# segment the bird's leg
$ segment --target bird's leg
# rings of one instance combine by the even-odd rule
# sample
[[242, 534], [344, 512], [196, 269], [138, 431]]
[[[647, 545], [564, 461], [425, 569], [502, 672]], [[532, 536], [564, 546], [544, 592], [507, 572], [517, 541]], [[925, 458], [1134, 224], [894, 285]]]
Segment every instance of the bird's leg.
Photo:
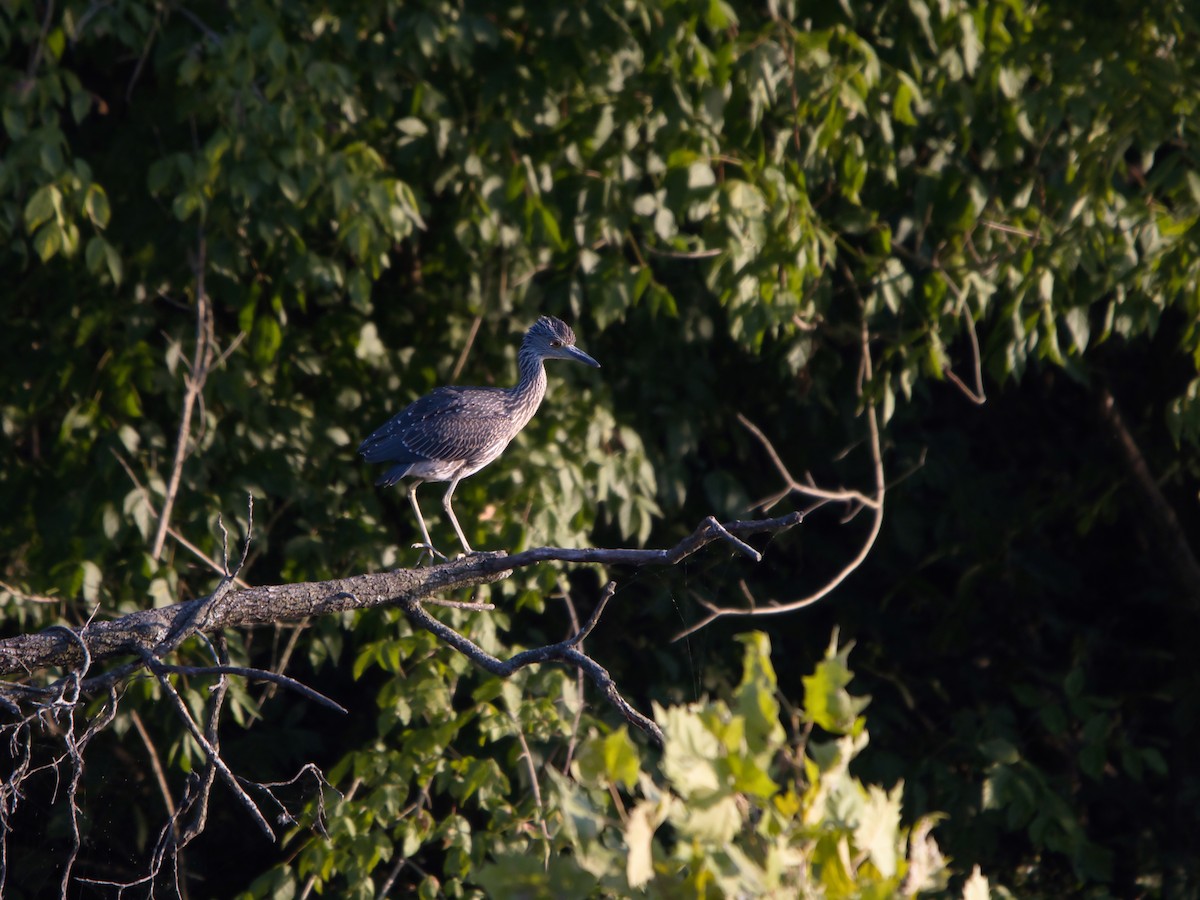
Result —
[[436, 550], [433, 546], [416, 497], [416, 489], [423, 482], [415, 479], [410, 485], [408, 491], [408, 497], [413, 508], [423, 537], [423, 543], [413, 544], [414, 548], [420, 548], [431, 555], [431, 559], [436, 556], [446, 560], [445, 555]]
[[460, 478], [454, 477], [451, 481], [443, 500], [443, 506], [467, 554], [469, 555], [475, 552], [470, 546], [457, 520], [452, 507], [452, 496]]

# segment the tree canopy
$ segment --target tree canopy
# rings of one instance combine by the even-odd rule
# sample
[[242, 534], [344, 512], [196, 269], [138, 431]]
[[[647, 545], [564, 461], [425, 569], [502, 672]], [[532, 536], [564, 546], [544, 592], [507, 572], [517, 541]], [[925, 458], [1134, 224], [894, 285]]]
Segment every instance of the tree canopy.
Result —
[[[194, 896], [589, 895], [869, 897], [902, 894], [1188, 897], [1199, 891], [1198, 822], [1200, 438], [1200, 23], [1189, 3], [1109, 0], [1085, 8], [1018, 0], [840, 3], [602, 0], [553, 5], [258, 0], [252, 3], [38, 0], [0, 5], [0, 266], [5, 286], [0, 371], [3, 639], [32, 635], [63, 654], [49, 668], [5, 669], [0, 873], [9, 896], [111, 896], [119, 883]], [[357, 443], [402, 406], [439, 384], [511, 385], [521, 333], [542, 313], [566, 318], [602, 370], [551, 364], [546, 403], [501, 459], [457, 487], [455, 509], [473, 547], [516, 554], [534, 548], [699, 548], [652, 569], [627, 558], [560, 555], [434, 598], [459, 606], [345, 604], [298, 621], [159, 634], [156, 654], [102, 663], [82, 626], [196, 601], [206, 615], [233, 590], [307, 584], [418, 566], [416, 523], [400, 489], [375, 489]], [[666, 740], [639, 728], [563, 655], [501, 675], [475, 667], [438, 626], [498, 660], [571, 640]], [[334, 704], [234, 673], [236, 669], [286, 674]], [[800, 523], [744, 533], [730, 523], [792, 514]], [[426, 510], [435, 544], [453, 546], [449, 522]]]

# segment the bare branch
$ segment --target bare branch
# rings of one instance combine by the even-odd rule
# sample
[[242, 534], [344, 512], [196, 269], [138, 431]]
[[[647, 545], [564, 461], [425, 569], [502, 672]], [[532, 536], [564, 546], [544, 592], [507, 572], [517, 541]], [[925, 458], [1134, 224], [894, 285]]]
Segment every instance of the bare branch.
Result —
[[239, 778], [244, 786], [258, 790], [270, 799], [278, 809], [277, 820], [285, 824], [296, 824], [296, 818], [279, 799], [274, 792], [275, 788], [291, 786], [307, 775], [312, 777], [317, 783], [316, 806], [316, 815], [313, 826], [317, 833], [325, 837], [328, 836], [325, 826], [326, 811], [325, 806], [324, 791], [327, 787], [341, 798], [342, 794], [327, 780], [318, 766], [311, 762], [305, 764], [290, 780], [275, 782], [254, 782], [247, 779]]
[[[874, 493], [869, 496], [853, 490], [825, 491], [796, 481], [764, 434], [744, 417], [739, 415], [741, 423], [759, 438], [791, 492], [818, 498], [820, 504], [835, 501], [851, 504], [851, 514], [856, 504], [871, 511], [871, 525], [857, 552], [840, 570], [817, 589], [797, 599], [782, 603], [736, 607], [724, 607], [704, 602], [708, 615], [676, 634], [672, 640], [677, 641], [709, 625], [717, 619], [729, 616], [771, 616], [789, 613], [813, 605], [831, 593], [859, 567], [869, 554], [881, 530], [883, 520], [884, 500], [887, 488], [883, 464], [881, 438], [875, 406], [865, 401], [864, 413], [868, 434], [868, 445], [874, 479]], [[861, 340], [861, 383], [870, 381], [872, 373], [868, 330], [864, 319]]]
[[577, 648], [584, 635], [583, 631], [561, 642], [520, 652], [505, 661], [492, 656], [468, 638], [432, 617], [419, 602], [411, 601], [401, 606], [412, 624], [428, 631], [472, 660], [476, 665], [494, 675], [507, 678], [520, 669], [537, 663], [560, 662], [579, 669], [598, 686], [605, 697], [625, 719], [646, 734], [660, 746], [666, 740], [658, 725], [631, 706], [620, 693], [609, 672]]
[[202, 225], [198, 231], [196, 255], [193, 264], [195, 279], [196, 328], [194, 352], [190, 370], [185, 376], [186, 391], [176, 441], [174, 458], [156, 534], [152, 544], [151, 555], [155, 560], [160, 559], [189, 448], [192, 420], [196, 404], [202, 393], [214, 353], [213, 321], [211, 307], [205, 286], [206, 254], [206, 241]]
[[721, 248], [712, 248], [690, 251], [682, 251], [656, 248], [650, 245], [645, 248], [649, 254], [665, 258], [689, 260], [714, 258], [727, 251]]
[[129, 712], [131, 721], [150, 757], [151, 768], [169, 815], [173, 820], [176, 814], [176, 808], [159, 754], [137, 710], [132, 708]]
[[947, 362], [942, 371], [950, 381], [958, 387], [967, 399], [976, 405], [984, 405], [987, 399], [983, 384], [981, 353], [975, 322], [970, 309], [966, 302], [966, 295], [943, 269], [938, 268], [943, 279], [958, 299], [959, 313], [965, 323], [972, 350], [972, 367], [974, 378], [974, 389], [966, 385], [953, 371]]
[[495, 609], [495, 604], [486, 602], [459, 601], [441, 598], [426, 598], [422, 602], [429, 605], [473, 611], [491, 611]]
[[31, 594], [27, 594], [9, 583], [0, 580], [0, 590], [9, 594], [15, 599], [24, 602], [39, 604], [56, 604], [61, 602], [62, 598], [47, 595]]
[[268, 839], [274, 842], [276, 838], [274, 832], [259, 808], [244, 790], [236, 777], [221, 757], [217, 748], [196, 722], [165, 672], [155, 670], [161, 666], [149, 651], [143, 651], [143, 662], [155, 673], [160, 685], [170, 700], [177, 714], [191, 736], [204, 751], [208, 761]]
[[455, 365], [450, 377], [450, 383], [456, 383], [464, 368], [471, 349], [478, 333], [483, 318], [482, 314], [477, 314], [473, 321], [462, 350]]
[[538, 767], [523, 731], [521, 723], [512, 710], [508, 710], [508, 716], [512, 724], [525, 761], [527, 770], [538, 815], [540, 830], [545, 842], [544, 847], [547, 854], [549, 854], [550, 836], [545, 816], [545, 812], [538, 775]]
[[[262, 830], [274, 840], [274, 833], [262, 812], [221, 757], [217, 728], [228, 674], [270, 682], [293, 690], [314, 701], [343, 712], [339, 704], [285, 675], [227, 664], [219, 638], [216, 666], [169, 665], [161, 660], [189, 638], [230, 628], [308, 619], [319, 615], [379, 606], [399, 606], [416, 627], [424, 628], [495, 676], [508, 677], [522, 667], [550, 662], [566, 665], [591, 680], [624, 718], [660, 745], [664, 738], [656, 723], [629, 705], [606, 669], [581, 650], [582, 641], [592, 632], [616, 590], [610, 582], [588, 620], [563, 642], [521, 652], [505, 661], [489, 655], [468, 638], [435, 619], [423, 606], [424, 602], [481, 610], [491, 605], [444, 599], [440, 594], [501, 580], [514, 570], [546, 561], [624, 565], [674, 565], [711, 543], [722, 541], [758, 562], [762, 555], [742, 538], [758, 533], [783, 531], [801, 522], [801, 513], [774, 518], [720, 523], [710, 516], [677, 545], [666, 549], [536, 548], [518, 554], [480, 553], [430, 568], [361, 575], [335, 581], [235, 589], [236, 572], [226, 572], [211, 595], [168, 607], [144, 609], [112, 621], [89, 622], [77, 630], [59, 625], [38, 633], [0, 640], [0, 674], [30, 675], [35, 670], [57, 665], [72, 671], [52, 685], [42, 686], [0, 681], [0, 699], [18, 716], [23, 703], [34, 703], [39, 710], [63, 708], [73, 715], [80, 694], [108, 690], [113, 697], [110, 714], [115, 716], [115, 685], [145, 667], [155, 676], [183, 725], [205, 754], [206, 764], [200, 776], [193, 776], [159, 837], [147, 876], [121, 887], [155, 882], [168, 864], [178, 886], [182, 850], [205, 826], [209, 793], [216, 778], [224, 782]], [[194, 720], [169, 677], [173, 674], [218, 676], [204, 729]], [[0, 789], [0, 839], [28, 766], [28, 751], [24, 763]], [[94, 662], [120, 656], [134, 657], [102, 674], [86, 677]], [[28, 722], [40, 713], [36, 712], [10, 728], [14, 743], [28, 732]], [[77, 785], [82, 756], [70, 756], [74, 732], [68, 731], [67, 746]], [[0, 880], [4, 873], [3, 844], [0, 840]], [[20, 760], [19, 744], [14, 744], [14, 759]]]
[[[453, 591], [502, 580], [514, 570], [549, 561], [639, 566], [675, 565], [714, 541], [726, 541], [745, 554], [745, 537], [763, 532], [778, 533], [800, 524], [803, 514], [796, 512], [774, 518], [720, 523], [708, 516], [690, 536], [667, 549], [582, 548], [539, 547], [511, 555], [501, 552], [483, 552], [429, 567], [359, 575], [330, 581], [260, 586], [235, 590], [231, 580], [224, 579], [211, 596], [163, 607], [143, 609], [114, 620], [93, 622], [68, 637], [62, 628], [0, 639], [0, 675], [24, 675], [52, 666], [77, 667], [84, 657], [81, 647], [86, 646], [94, 662], [119, 656], [140, 655], [141, 650], [176, 647], [193, 631], [216, 632], [224, 629], [287, 622], [352, 610], [388, 606], [406, 606]], [[5, 681], [0, 684], [0, 697], [18, 700], [46, 689]], [[106, 686], [109, 673], [85, 684], [91, 690]], [[142, 667], [137, 661], [121, 677]]]
[[[580, 727], [584, 708], [584, 676], [581, 670], [576, 670], [576, 680], [577, 702], [567, 745], [564, 763], [561, 770], [565, 773], [569, 771], [578, 744]], [[587, 633], [581, 629], [578, 615], [569, 590], [564, 584], [562, 595], [569, 617], [571, 626], [574, 630], [572, 634], [583, 633], [580, 644]], [[605, 594], [609, 596], [615, 591], [615, 582], [609, 582], [605, 589]], [[594, 611], [591, 619], [598, 619], [598, 614]]]
[[786, 483], [786, 487], [781, 496], [794, 492], [827, 502], [852, 502], [873, 509], [878, 500], [857, 490], [847, 489], [830, 490], [817, 487], [810, 478], [804, 482], [797, 480], [786, 467], [772, 443], [756, 425], [739, 412], [737, 416], [739, 422], [757, 438], [767, 452], [772, 462]]
[[594, 629], [607, 604], [615, 594], [616, 582], [610, 581], [606, 586], [599, 601], [588, 620], [568, 642], [578, 647]]
[[228, 665], [202, 666], [189, 666], [158, 663], [154, 667], [155, 672], [196, 676], [215, 675], [236, 675], [252, 680], [265, 681], [285, 687], [319, 704], [339, 713], [348, 714], [348, 710], [327, 696], [288, 676], [266, 670], [248, 667]]

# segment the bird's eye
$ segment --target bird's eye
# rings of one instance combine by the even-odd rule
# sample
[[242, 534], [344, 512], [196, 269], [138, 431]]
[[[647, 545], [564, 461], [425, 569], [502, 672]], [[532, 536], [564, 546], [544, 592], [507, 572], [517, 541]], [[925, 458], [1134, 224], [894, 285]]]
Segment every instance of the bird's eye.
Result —
[[555, 339], [550, 342], [550, 346], [554, 348], [561, 348], [563, 345], [562, 341]]

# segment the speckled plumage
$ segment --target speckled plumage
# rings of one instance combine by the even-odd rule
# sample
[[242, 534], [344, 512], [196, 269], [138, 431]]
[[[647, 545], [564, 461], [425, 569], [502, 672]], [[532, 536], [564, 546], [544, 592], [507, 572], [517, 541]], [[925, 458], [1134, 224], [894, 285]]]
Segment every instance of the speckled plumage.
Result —
[[439, 387], [415, 401], [365, 439], [358, 450], [367, 462], [390, 462], [395, 464], [375, 483], [389, 487], [408, 475], [413, 477], [408, 494], [423, 534], [425, 548], [435, 553], [415, 497], [416, 487], [426, 481], [450, 481], [443, 505], [467, 554], [473, 552], [453, 513], [451, 498], [459, 480], [475, 473], [497, 458], [520, 430], [528, 423], [542, 402], [546, 389], [545, 358], [573, 359], [599, 368], [597, 361], [575, 347], [575, 335], [571, 328], [559, 319], [543, 315], [526, 333], [518, 355], [519, 381], [514, 387], [506, 389], [487, 387]]

